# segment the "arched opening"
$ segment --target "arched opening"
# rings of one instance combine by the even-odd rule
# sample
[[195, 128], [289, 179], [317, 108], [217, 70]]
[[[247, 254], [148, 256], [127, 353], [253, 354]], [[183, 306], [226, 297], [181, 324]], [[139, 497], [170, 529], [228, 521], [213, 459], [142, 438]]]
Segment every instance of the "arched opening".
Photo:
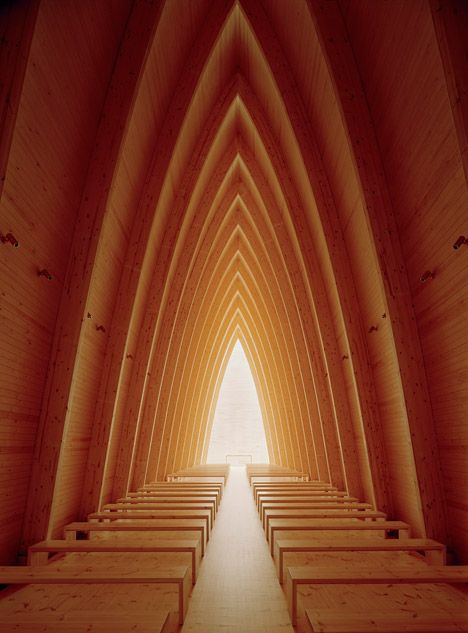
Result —
[[228, 362], [220, 389], [214, 416], [207, 458], [207, 463], [222, 463], [227, 462], [232, 464], [247, 463], [269, 463], [269, 459], [263, 420], [258, 396], [250, 366], [241, 343], [238, 339], [235, 344]]

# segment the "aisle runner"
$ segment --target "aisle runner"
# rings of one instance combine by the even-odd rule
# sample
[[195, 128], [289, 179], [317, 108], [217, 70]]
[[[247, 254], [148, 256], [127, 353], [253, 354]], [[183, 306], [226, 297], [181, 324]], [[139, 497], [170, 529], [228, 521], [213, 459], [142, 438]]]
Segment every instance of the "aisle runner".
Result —
[[182, 629], [182, 633], [284, 633], [294, 633], [288, 613], [285, 599], [277, 579], [274, 566], [257, 513], [244, 467], [232, 467], [210, 542], [189, 605], [186, 621]]

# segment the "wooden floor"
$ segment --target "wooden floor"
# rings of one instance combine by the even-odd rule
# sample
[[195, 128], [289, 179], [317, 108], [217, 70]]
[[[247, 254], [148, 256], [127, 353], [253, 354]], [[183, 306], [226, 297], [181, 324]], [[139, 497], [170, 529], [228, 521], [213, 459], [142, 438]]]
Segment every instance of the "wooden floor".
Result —
[[244, 468], [231, 466], [231, 471], [206, 555], [201, 566], [200, 573], [189, 604], [189, 609], [181, 633], [218, 633], [222, 631], [228, 633], [293, 633], [285, 599], [278, 580], [248, 483]]

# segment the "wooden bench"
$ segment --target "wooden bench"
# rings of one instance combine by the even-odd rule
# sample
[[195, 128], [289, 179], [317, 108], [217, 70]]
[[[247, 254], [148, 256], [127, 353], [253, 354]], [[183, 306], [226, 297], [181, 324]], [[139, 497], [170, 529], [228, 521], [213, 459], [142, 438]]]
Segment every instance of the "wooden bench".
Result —
[[276, 533], [282, 531], [352, 531], [370, 530], [375, 531], [382, 531], [386, 537], [390, 533], [394, 533], [398, 537], [410, 538], [410, 526], [406, 523], [399, 521], [371, 521], [349, 520], [339, 518], [326, 520], [314, 519], [274, 519], [270, 520], [270, 547], [272, 557], [274, 550], [274, 541]]
[[468, 631], [468, 613], [449, 614], [445, 611], [425, 611], [421, 613], [389, 610], [385, 611], [368, 611], [364, 614], [349, 612], [347, 609], [344, 613], [337, 610], [327, 609], [305, 609], [306, 617], [313, 633], [403, 633], [448, 633], [464, 631]]
[[266, 477], [270, 478], [277, 477], [283, 478], [284, 477], [292, 478], [305, 481], [309, 479], [309, 475], [300, 471], [286, 467], [264, 464], [246, 464], [246, 472], [249, 482], [252, 483], [252, 478], [262, 477], [260, 478]]
[[32, 621], [32, 615], [23, 620], [21, 614], [16, 614], [10, 618], [0, 615], [0, 630], [7, 632], [22, 633], [83, 633], [88, 630], [97, 633], [129, 633], [165, 633], [168, 629], [169, 612], [165, 610], [153, 610], [149, 616], [147, 612], [142, 613], [134, 612], [127, 615], [99, 611], [81, 612], [71, 615], [67, 614], [67, 618], [61, 621], [50, 621], [50, 615], [35, 614], [36, 619]]
[[314, 491], [333, 492], [337, 491], [336, 487], [329, 485], [318, 486], [307, 482], [301, 483], [268, 484], [270, 485], [265, 484], [253, 483], [252, 485], [253, 495], [256, 500], [259, 493], [264, 492], [288, 493], [290, 491], [295, 491], [299, 490], [306, 491]]
[[181, 498], [190, 502], [193, 500], [200, 501], [209, 501], [214, 503], [217, 511], [219, 504], [219, 496], [218, 492], [185, 490], [176, 491], [178, 490], [159, 490], [143, 493], [130, 493], [124, 498], [116, 500], [119, 502], [130, 502], [134, 500], [139, 501], [144, 501], [149, 498], [152, 499], [158, 499], [162, 497], [170, 499], [174, 498], [178, 499]]
[[365, 503], [349, 503], [345, 502], [331, 503], [317, 503], [312, 502], [308, 503], [285, 505], [287, 507], [263, 506], [263, 511], [262, 524], [265, 529], [267, 525], [269, 518], [278, 518], [291, 517], [291, 513], [305, 512], [312, 510], [337, 510], [360, 511], [372, 510], [372, 505]]
[[201, 553], [203, 558], [205, 551], [205, 546], [208, 538], [205, 521], [198, 519], [175, 520], [169, 519], [157, 519], [153, 520], [139, 520], [115, 521], [106, 523], [96, 522], [74, 522], [69, 524], [64, 527], [64, 533], [66, 540], [77, 540], [78, 534], [86, 534], [89, 539], [90, 533], [115, 532], [129, 531], [136, 532], [149, 532], [153, 531], [158, 532], [164, 531], [169, 532], [175, 532], [180, 531], [189, 532], [193, 531], [199, 534], [201, 545]]
[[378, 584], [414, 584], [418, 583], [431, 584], [446, 583], [450, 584], [457, 583], [468, 583], [468, 566], [436, 566], [432, 565], [414, 567], [406, 566], [393, 566], [387, 569], [372, 567], [341, 565], [322, 567], [318, 566], [286, 567], [286, 594], [292, 622], [296, 625], [297, 615], [297, 587], [302, 584]]
[[196, 508], [205, 509], [210, 509], [214, 520], [216, 513], [217, 503], [215, 498], [204, 497], [176, 496], [171, 497], [166, 495], [160, 496], [153, 494], [144, 498], [136, 497], [126, 497], [117, 499], [117, 503], [133, 504], [137, 505], [141, 503], [150, 503], [168, 506], [173, 506], [182, 504], [192, 506], [195, 510]]
[[199, 490], [200, 492], [207, 491], [214, 492], [218, 494], [220, 498], [222, 498], [224, 485], [222, 483], [216, 484], [189, 482], [162, 482], [157, 484], [147, 485], [140, 488], [135, 492], [128, 493], [129, 497], [135, 494], [145, 494], [153, 492], [158, 492], [166, 490]]
[[152, 518], [181, 519], [199, 518], [206, 520], [208, 532], [213, 528], [213, 517], [211, 508], [194, 508], [190, 505], [181, 507], [171, 505], [164, 507], [152, 504], [144, 504], [136, 506], [124, 504], [106, 504], [101, 512], [92, 513], [88, 516], [88, 520], [105, 520], [110, 521], [120, 519], [148, 519]]
[[356, 511], [324, 510], [314, 510], [284, 511], [285, 515], [270, 517], [267, 523], [267, 529], [265, 530], [267, 541], [272, 541], [272, 525], [281, 525], [275, 522], [283, 520], [288, 521], [296, 521], [319, 520], [323, 519], [328, 520], [347, 521], [366, 522], [366, 524], [370, 522], [386, 522], [386, 514], [376, 511]]
[[189, 566], [180, 566], [168, 567], [152, 570], [134, 570], [127, 567], [108, 569], [75, 566], [65, 567], [58, 567], [51, 565], [43, 565], [35, 567], [0, 566], [0, 584], [17, 584], [21, 585], [28, 584], [113, 584], [118, 583], [133, 584], [137, 583], [146, 584], [158, 583], [163, 584], [174, 584], [178, 586], [179, 600], [179, 623], [183, 624], [185, 618], [191, 586], [191, 575]]
[[140, 519], [203, 519], [206, 523], [207, 534], [209, 534], [212, 528], [212, 517], [211, 510], [196, 509], [189, 507], [187, 509], [171, 508], [154, 508], [147, 510], [131, 507], [127, 509], [122, 508], [116, 507], [107, 509], [103, 512], [93, 512], [88, 515], [88, 521], [113, 521], [128, 520], [132, 521]]
[[167, 475], [166, 479], [170, 482], [176, 480], [184, 480], [187, 478], [211, 477], [223, 478], [224, 482], [225, 483], [229, 475], [229, 465], [220, 464], [216, 465], [212, 464], [213, 465], [201, 465], [176, 471]]
[[317, 553], [324, 552], [396, 552], [424, 552], [425, 559], [429, 564], [440, 565], [446, 565], [446, 548], [444, 544], [428, 539], [341, 539], [337, 538], [329, 540], [276, 539], [274, 551], [274, 558], [280, 583], [283, 583], [283, 568], [284, 554], [290, 552], [313, 552]]
[[295, 503], [300, 501], [304, 502], [318, 500], [330, 499], [335, 502], [340, 499], [343, 499], [347, 501], [353, 500], [358, 501], [358, 499], [350, 497], [345, 493], [338, 491], [330, 491], [326, 492], [322, 491], [311, 491], [297, 492], [295, 491], [289, 494], [287, 492], [277, 493], [260, 493], [257, 499], [257, 508], [261, 515], [262, 511], [262, 508], [265, 503], [274, 502], [291, 503]]
[[267, 535], [267, 541], [270, 537], [269, 524], [271, 520], [284, 518], [285, 519], [300, 519], [304, 518], [319, 519], [353, 519], [378, 521], [382, 521], [386, 520], [386, 515], [380, 511], [362, 510], [355, 511], [351, 509], [336, 510], [320, 509], [300, 509], [298, 510], [282, 510], [274, 511], [273, 515], [266, 513], [265, 527], [265, 531]]
[[[261, 505], [260, 516], [263, 524], [264, 520], [265, 512], [268, 509], [287, 509], [310, 508], [323, 506], [325, 509], [334, 505], [339, 507], [343, 504], [358, 502], [358, 499], [351, 497], [342, 497], [338, 498], [328, 497], [308, 497], [304, 499], [298, 498], [282, 500], [278, 501], [274, 499], [271, 501], [267, 500]], [[373, 508], [371, 505], [369, 509]]]
[[192, 583], [195, 584], [201, 557], [201, 539], [185, 540], [168, 540], [155, 543], [147, 543], [118, 539], [109, 539], [102, 540], [46, 540], [29, 547], [28, 554], [28, 565], [34, 566], [46, 564], [50, 554], [61, 554], [82, 552], [91, 553], [99, 553], [103, 552], [114, 553], [146, 553], [169, 552], [187, 552], [191, 554], [192, 562]]

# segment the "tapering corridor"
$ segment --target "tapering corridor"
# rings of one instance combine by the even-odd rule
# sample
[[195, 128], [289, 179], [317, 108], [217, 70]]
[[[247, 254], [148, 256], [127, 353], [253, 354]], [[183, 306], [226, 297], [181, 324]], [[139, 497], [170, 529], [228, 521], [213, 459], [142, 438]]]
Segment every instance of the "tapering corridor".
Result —
[[222, 631], [229, 633], [293, 633], [292, 627], [284, 596], [281, 590], [247, 480], [244, 467], [232, 467], [218, 516], [191, 600], [182, 633], [218, 633]]

